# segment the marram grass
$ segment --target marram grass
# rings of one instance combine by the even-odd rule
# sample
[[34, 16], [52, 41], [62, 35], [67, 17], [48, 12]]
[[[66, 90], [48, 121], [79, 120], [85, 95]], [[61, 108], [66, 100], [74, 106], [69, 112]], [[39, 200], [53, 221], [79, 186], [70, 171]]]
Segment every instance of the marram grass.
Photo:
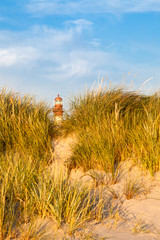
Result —
[[[47, 218], [56, 223], [58, 227], [65, 224], [69, 234], [73, 234], [80, 226], [83, 226], [86, 221], [93, 219], [100, 219], [103, 217], [104, 209], [104, 203], [107, 204], [102, 192], [84, 186], [80, 183], [73, 183], [68, 179], [67, 172], [63, 175], [63, 171], [55, 171], [52, 175], [45, 170], [41, 163], [37, 169], [37, 165], [33, 163], [33, 159], [28, 156], [22, 156], [18, 154], [14, 155], [10, 153], [9, 155], [1, 156], [0, 175], [0, 240], [9, 239], [19, 239], [19, 229], [22, 230], [24, 226], [36, 221], [39, 218], [43, 219]], [[23, 234], [27, 234], [29, 240], [32, 232], [36, 234], [37, 230], [31, 229], [33, 230], [26, 233], [20, 233]], [[32, 239], [41, 239], [41, 238], [36, 237]]]
[[66, 132], [74, 131], [77, 135], [79, 141], [73, 149], [73, 155], [71, 161], [71, 165], [81, 167], [86, 171], [90, 169], [102, 169], [107, 172], [111, 172], [114, 178], [115, 171], [120, 161], [121, 162], [128, 158], [132, 158], [136, 162], [142, 165], [149, 170], [152, 174], [160, 169], [160, 96], [159, 92], [150, 96], [146, 96], [137, 92], [127, 91], [120, 88], [111, 89], [101, 88], [102, 89], [92, 90], [74, 98], [70, 103], [70, 114], [67, 115], [63, 125]]
[[26, 96], [22, 96], [13, 92], [2, 89], [0, 92], [0, 240], [6, 239], [10, 239], [14, 227], [27, 221], [33, 218], [35, 212], [34, 211], [32, 203], [29, 196], [29, 193], [31, 186], [37, 184], [39, 175], [41, 176], [44, 168], [52, 158], [52, 148], [51, 141], [55, 133], [53, 118], [50, 117], [50, 108], [45, 102], [37, 101], [35, 97]]
[[34, 97], [26, 96], [21, 97], [20, 95], [13, 92], [2, 89], [0, 92], [0, 152], [11, 151], [16, 151], [24, 153], [31, 155], [35, 157], [42, 157], [49, 153], [51, 148], [51, 140], [53, 136], [54, 132], [54, 125], [53, 120], [49, 117], [50, 111], [49, 106], [45, 103], [41, 101], [38, 102]]
[[56, 134], [56, 132], [53, 120], [50, 116], [50, 108], [43, 102], [39, 102], [34, 98], [27, 96], [22, 97], [12, 92], [8, 92], [3, 89], [0, 93], [0, 240], [23, 239], [35, 239], [40, 240], [50, 238], [46, 232], [48, 228], [42, 228], [36, 224], [37, 219], [55, 221], [58, 227], [65, 224], [69, 234], [73, 234], [75, 230], [82, 226], [87, 221], [93, 219], [100, 219], [103, 217], [104, 199], [103, 194], [96, 190], [86, 188], [80, 183], [73, 183], [68, 179], [68, 175], [59, 173], [55, 171], [52, 175], [48, 172], [47, 166], [52, 158], [53, 152], [51, 141]]
[[[42, 227], [37, 227], [33, 224], [37, 218], [54, 220], [59, 227], [65, 225], [69, 234], [73, 234], [79, 227], [84, 225], [88, 221], [94, 219], [101, 220], [110, 205], [100, 185], [96, 189], [84, 187], [81, 183], [71, 182], [66, 174], [55, 172], [52, 176], [46, 171], [46, 167], [52, 156], [52, 149], [51, 140], [56, 134], [54, 123], [50, 115], [50, 108], [43, 102], [39, 102], [34, 98], [27, 96], [22, 97], [12, 92], [8, 92], [3, 89], [0, 93], [0, 240], [15, 239], [31, 239], [44, 239], [44, 233], [38, 231]], [[66, 115], [61, 128], [67, 132], [74, 132], [77, 136], [78, 140], [73, 150], [73, 155], [71, 159], [71, 165], [81, 167], [86, 171], [92, 169], [103, 170], [107, 173], [109, 172], [113, 183], [116, 182], [118, 171], [118, 164], [128, 158], [132, 158], [136, 163], [140, 164], [146, 168], [153, 174], [160, 169], [160, 97], [159, 93], [150, 96], [146, 96], [139, 93], [126, 91], [123, 89], [112, 89], [108, 90], [104, 88], [96, 90], [89, 91], [83, 95], [76, 97], [71, 103], [70, 115]], [[28, 227], [23, 233], [24, 226], [30, 226], [31, 224], [34, 228]]]

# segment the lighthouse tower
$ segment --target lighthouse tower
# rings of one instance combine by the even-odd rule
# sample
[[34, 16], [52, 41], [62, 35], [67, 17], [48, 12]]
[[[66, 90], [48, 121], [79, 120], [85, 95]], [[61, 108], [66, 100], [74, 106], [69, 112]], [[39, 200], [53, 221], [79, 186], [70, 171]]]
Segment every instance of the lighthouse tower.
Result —
[[58, 95], [55, 99], [55, 107], [53, 109], [54, 116], [55, 122], [56, 124], [60, 124], [62, 122], [63, 114], [64, 111], [63, 110], [62, 98], [59, 96], [59, 93]]

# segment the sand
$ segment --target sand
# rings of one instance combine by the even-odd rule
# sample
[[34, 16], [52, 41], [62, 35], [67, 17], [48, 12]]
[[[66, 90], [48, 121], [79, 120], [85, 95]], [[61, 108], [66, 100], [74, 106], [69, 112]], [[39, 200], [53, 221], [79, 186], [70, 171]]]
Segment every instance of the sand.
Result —
[[[118, 199], [112, 199], [113, 204], [117, 207], [117, 212], [113, 213], [113, 216], [108, 217], [100, 222], [95, 221], [91, 221], [85, 224], [85, 227], [79, 229], [75, 232], [74, 236], [70, 236], [65, 232], [65, 228], [59, 229], [59, 232], [56, 238], [59, 239], [104, 239], [127, 240], [139, 240], [160, 239], [160, 172], [158, 172], [152, 177], [148, 172], [144, 170], [139, 166], [135, 165], [131, 160], [126, 160], [123, 165], [122, 163], [119, 171], [121, 176], [119, 180], [116, 184], [110, 184], [110, 188], [114, 190], [118, 195]], [[53, 142], [54, 152], [54, 156], [55, 160], [51, 167], [52, 170], [54, 171], [56, 163], [57, 164], [65, 169], [63, 171], [67, 171], [65, 164], [69, 159], [72, 153], [72, 148], [76, 142], [76, 136], [69, 136], [69, 137], [56, 140], [56, 142]], [[124, 185], [128, 179], [139, 182], [142, 187], [137, 195], [128, 200], [124, 194]], [[91, 177], [80, 169], [73, 169], [69, 176], [72, 181], [81, 181], [85, 184], [91, 184], [95, 187], [95, 183]], [[105, 192], [105, 187], [108, 188], [108, 183], [103, 185], [103, 186]]]

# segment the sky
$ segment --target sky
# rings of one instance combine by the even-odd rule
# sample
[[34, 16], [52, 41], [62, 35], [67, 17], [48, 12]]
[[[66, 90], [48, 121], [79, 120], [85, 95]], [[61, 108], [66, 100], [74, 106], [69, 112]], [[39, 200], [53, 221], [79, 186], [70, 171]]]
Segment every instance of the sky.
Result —
[[0, 88], [6, 87], [20, 93], [35, 95], [51, 103], [58, 94], [66, 101], [71, 97], [98, 83], [102, 78], [107, 79], [107, 84], [111, 83], [112, 86], [118, 86], [123, 85], [130, 89], [140, 90], [145, 93], [149, 93], [160, 88], [160, 0], [62, 0], [0, 0]]

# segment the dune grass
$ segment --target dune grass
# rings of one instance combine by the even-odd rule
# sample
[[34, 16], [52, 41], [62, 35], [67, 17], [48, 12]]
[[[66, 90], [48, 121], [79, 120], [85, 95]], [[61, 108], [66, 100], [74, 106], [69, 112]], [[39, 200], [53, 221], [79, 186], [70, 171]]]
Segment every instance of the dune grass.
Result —
[[52, 158], [52, 148], [51, 141], [55, 133], [54, 123], [51, 117], [49, 116], [50, 112], [49, 106], [44, 102], [35, 100], [36, 98], [29, 96], [21, 96], [11, 91], [7, 91], [5, 88], [0, 91], [0, 239], [5, 239], [12, 231], [14, 226], [28, 218], [28, 209], [30, 210], [29, 217], [33, 216], [32, 209], [32, 205], [28, 208], [29, 202], [28, 201], [28, 193], [32, 184], [37, 184], [39, 174], [42, 175], [43, 168], [49, 163]]
[[51, 148], [51, 140], [54, 134], [55, 130], [53, 120], [49, 117], [50, 109], [45, 102], [41, 101], [38, 102], [35, 98], [28, 95], [22, 97], [18, 94], [11, 91], [7, 91], [3, 88], [0, 92], [0, 148], [1, 152], [10, 151], [16, 151], [26, 153], [36, 157], [41, 157], [45, 155]]
[[141, 164], [153, 174], [154, 172], [159, 170], [160, 148], [160, 140], [159, 136], [160, 130], [160, 95], [157, 93], [151, 96], [146, 96], [137, 92], [127, 91], [122, 88], [109, 89], [105, 88], [100, 88], [100, 89], [88, 91], [85, 93], [76, 97], [70, 101], [70, 114], [67, 115], [62, 128], [66, 129], [66, 133], [72, 131], [76, 133], [79, 141], [73, 150], [74, 152], [71, 161], [71, 165], [81, 167], [86, 171], [93, 169], [102, 169], [107, 172], [112, 172], [113, 179], [118, 163], [128, 158], [132, 158], [136, 162]]
[[[97, 183], [95, 189], [86, 187], [80, 183], [72, 182], [64, 172], [55, 171], [51, 176], [47, 168], [51, 161], [53, 156], [53, 151], [51, 141], [57, 133], [54, 122], [50, 116], [50, 107], [42, 101], [38, 102], [35, 98], [28, 96], [23, 97], [17, 94], [2, 89], [0, 93], [0, 240], [11, 239], [23, 239], [23, 235], [27, 239], [43, 239], [42, 232], [37, 234], [36, 228], [29, 231], [30, 227], [26, 228], [26, 233], [22, 233], [23, 227], [32, 225], [39, 218], [43, 219], [47, 218], [56, 221], [58, 227], [65, 225], [68, 233], [73, 234], [79, 227], [84, 225], [89, 220], [94, 219], [101, 220], [109, 204], [103, 193], [102, 185], [103, 181], [103, 176], [93, 174], [95, 169], [105, 171], [110, 177], [112, 184], [117, 182], [119, 177], [119, 163], [128, 158], [132, 158], [136, 163], [140, 164], [149, 170], [152, 174], [160, 168], [159, 160], [160, 156], [160, 98], [159, 93], [151, 96], [146, 96], [139, 93], [126, 91], [123, 89], [112, 89], [100, 88], [102, 89], [88, 91], [83, 95], [76, 97], [71, 103], [70, 114], [65, 117], [61, 129], [67, 133], [74, 132], [78, 139], [77, 143], [74, 147], [71, 159], [71, 166], [76, 166], [81, 167], [86, 171], [91, 170], [92, 177], [98, 179], [100, 184]], [[31, 238], [31, 234], [36, 236]]]
[[[66, 224], [68, 234], [73, 234], [75, 230], [81, 226], [87, 221], [93, 219], [100, 219], [103, 215], [104, 201], [103, 194], [99, 191], [88, 188], [79, 183], [71, 183], [70, 179], [68, 179], [67, 172], [65, 174], [61, 171], [55, 171], [52, 175], [47, 171], [46, 171], [41, 163], [38, 168], [31, 157], [26, 156], [22, 156], [19, 154], [11, 154], [1, 157], [0, 174], [0, 240], [9, 239], [17, 239], [19, 236], [19, 229], [23, 228], [23, 225], [29, 224], [39, 218], [43, 219], [48, 218], [56, 222], [58, 227]], [[36, 240], [41, 238], [32, 238]]]
[[58, 227], [65, 224], [69, 234], [73, 234], [76, 229], [84, 224], [88, 220], [102, 217], [103, 213], [103, 200], [102, 195], [92, 189], [87, 188], [78, 183], [73, 183], [68, 179], [68, 175], [55, 170], [52, 174], [48, 172], [48, 167], [53, 159], [53, 151], [51, 142], [58, 132], [54, 125], [53, 116], [50, 117], [50, 108], [43, 102], [38, 102], [35, 98], [28, 96], [23, 97], [15, 93], [2, 89], [0, 93], [0, 240], [19, 239], [45, 239], [46, 234], [45, 229], [40, 230], [41, 226], [36, 226], [36, 222], [38, 218], [45, 219], [47, 218], [56, 222]]

